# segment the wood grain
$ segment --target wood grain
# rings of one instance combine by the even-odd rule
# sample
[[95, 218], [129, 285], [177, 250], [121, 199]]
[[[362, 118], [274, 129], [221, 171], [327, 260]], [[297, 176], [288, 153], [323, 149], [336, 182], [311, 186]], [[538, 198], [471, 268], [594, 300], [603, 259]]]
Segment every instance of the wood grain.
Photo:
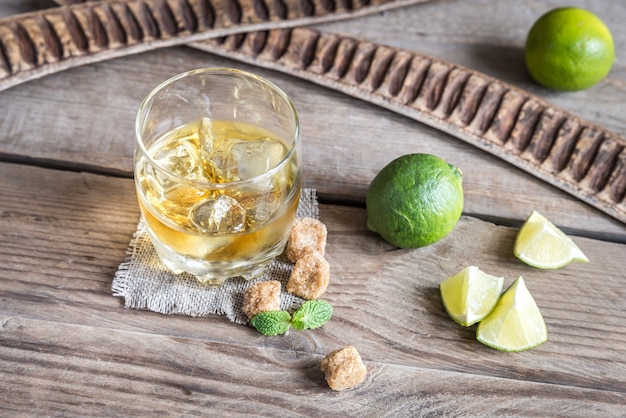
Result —
[[368, 184], [377, 172], [393, 158], [412, 152], [431, 152], [460, 167], [464, 174], [465, 212], [508, 224], [520, 224], [534, 208], [571, 232], [626, 242], [626, 226], [573, 197], [464, 142], [405, 117], [330, 89], [318, 88], [297, 78], [184, 47], [159, 50], [80, 67], [15, 87], [0, 94], [0, 123], [3, 135], [0, 141], [0, 158], [37, 165], [132, 177], [134, 141], [134, 117], [141, 102], [153, 87], [176, 73], [204, 66], [226, 66], [254, 72], [276, 83], [291, 96], [300, 114], [304, 157], [304, 180], [307, 186], [316, 188], [324, 199], [362, 205]]
[[[290, 349], [276, 348], [270, 343], [263, 347], [239, 348], [235, 345], [167, 337], [148, 333], [110, 330], [104, 335], [101, 329], [62, 324], [53, 327], [46, 321], [23, 319], [3, 322], [0, 373], [4, 383], [13, 389], [0, 395], [3, 414], [18, 414], [25, 411], [35, 414], [72, 416], [97, 415], [141, 416], [155, 413], [165, 416], [205, 414], [215, 415], [295, 417], [324, 416], [376, 416], [507, 415], [514, 410], [518, 416], [542, 416], [548, 409], [552, 416], [585, 417], [590, 412], [607, 417], [618, 417], [623, 411], [623, 399], [619, 393], [530, 382], [513, 383], [507, 379], [444, 371], [386, 361], [379, 356], [367, 354], [365, 361], [368, 371], [366, 379], [356, 390], [334, 394], [326, 388], [319, 365], [322, 355], [297, 345]], [[506, 397], [498, 396], [504, 390], [510, 394]], [[489, 411], [485, 413], [486, 401]]]
[[[463, 141], [380, 107], [289, 75], [183, 47], [173, 47], [86, 65], [17, 86], [0, 94], [0, 413], [4, 416], [317, 416], [500, 416], [621, 417], [626, 415], [624, 252], [625, 226], [569, 195]], [[254, 71], [278, 84], [292, 97], [301, 115], [306, 186], [317, 188], [326, 202], [319, 210], [329, 229], [328, 257], [331, 262], [331, 284], [325, 297], [335, 305], [335, 317], [321, 329], [269, 338], [217, 316], [192, 318], [127, 309], [111, 293], [111, 280], [135, 228], [139, 214], [132, 182], [133, 119], [141, 99], [158, 83], [176, 73], [202, 66], [227, 66]], [[323, 30], [430, 55], [488, 73], [558, 104], [561, 108], [619, 133], [624, 131], [624, 64], [618, 60], [608, 78], [594, 88], [568, 95], [541, 90], [529, 80], [519, 62], [525, 29], [540, 12], [559, 5], [553, 0], [516, 3], [468, 0], [435, 2], [318, 27]], [[433, 152], [464, 169], [465, 214], [451, 236], [423, 250], [395, 250], [365, 228], [364, 194], [370, 179], [393, 157], [415, 151]], [[466, 329], [451, 321], [442, 309], [437, 290], [439, 279], [471, 263], [511, 281], [522, 273], [548, 324], [549, 342], [519, 355], [497, 352], [476, 342], [473, 328]], [[539, 271], [519, 263], [510, 250], [517, 228], [530, 209], [537, 209], [566, 228], [592, 261], [587, 264], [573, 264], [557, 271]], [[322, 355], [347, 343], [357, 345], [370, 372], [361, 387], [336, 394], [327, 389], [318, 365]], [[626, 33], [621, 28], [625, 11], [620, 2], [572, 0], [572, 5], [595, 9], [612, 26], [618, 57], [626, 48]], [[0, 1], [0, 15], [52, 1]], [[554, 146], [571, 147], [569, 136], [563, 134]], [[538, 159], [546, 149], [537, 146]]]
[[[449, 237], [432, 246], [418, 250], [396, 250], [366, 230], [364, 209], [321, 204], [320, 215], [329, 228], [327, 258], [331, 264], [331, 283], [324, 298], [334, 305], [334, 317], [322, 329], [268, 338], [245, 326], [230, 324], [223, 317], [187, 318], [126, 309], [110, 292], [110, 283], [132, 234], [138, 214], [132, 180], [0, 163], [0, 176], [5, 196], [0, 206], [0, 300], [0, 379], [10, 390], [1, 392], [3, 414], [22, 411], [81, 416], [113, 411], [117, 414], [144, 414], [151, 409], [173, 416], [198, 411], [281, 416], [337, 414], [349, 416], [377, 415], [444, 414], [450, 411], [475, 415], [485, 411], [485, 399], [490, 399], [490, 412], [536, 415], [542, 410], [554, 412], [554, 416], [582, 416], [591, 408], [604, 416], [619, 416], [626, 407], [624, 393], [626, 386], [626, 295], [622, 284], [623, 245], [574, 237], [592, 263], [574, 264], [557, 271], [538, 271], [520, 263], [510, 253], [516, 230], [465, 217]], [[476, 342], [473, 328], [462, 328], [446, 316], [437, 291], [438, 281], [472, 263], [493, 274], [505, 275], [507, 285], [521, 273], [546, 318], [550, 341], [530, 352], [515, 354], [500, 353]], [[326, 353], [347, 343], [357, 345], [370, 371], [365, 382], [357, 389], [339, 394], [327, 390], [318, 363]], [[597, 278], [598, 266], [602, 266], [602, 278]]]
[[[381, 105], [441, 129], [492, 153], [576, 196], [621, 221], [626, 223], [626, 168], [625, 139], [555, 108], [533, 95], [466, 68], [394, 48], [308, 29], [295, 29], [266, 32], [239, 33], [230, 37], [191, 45], [203, 50], [237, 58], [244, 61], [293, 74]], [[91, 33], [87, 34], [72, 15], [59, 35], [46, 19], [39, 44], [47, 46], [42, 53], [52, 52], [54, 62], [63, 59], [62, 36], [68, 36], [79, 49], [86, 50], [88, 37], [103, 49], [114, 48], [109, 39], [125, 44], [130, 33], [141, 42], [144, 32], [157, 39], [161, 33], [150, 7], [138, 8], [139, 19], [125, 4], [126, 28], [107, 4], [108, 30], [97, 15], [91, 10]], [[193, 33], [199, 29], [198, 22], [210, 28], [215, 27], [215, 12], [210, 3], [196, 9], [182, 2], [177, 10], [184, 30]], [[21, 24], [17, 22], [15, 35], [23, 61], [33, 66], [38, 63], [36, 43]], [[169, 35], [176, 35], [175, 13], [167, 3], [156, 5], [162, 28]], [[236, 25], [242, 22], [241, 4], [235, 3], [223, 12]], [[251, 7], [261, 19], [269, 19], [268, 10], [255, 2]], [[315, 8], [301, 6], [306, 16], [313, 15]], [[11, 60], [7, 59], [5, 67], [11, 69]], [[334, 12], [334, 6], [326, 8]]]
[[210, 41], [191, 44], [196, 48], [295, 75], [381, 105], [452, 134], [502, 158], [596, 207], [621, 221], [626, 223], [626, 140], [619, 136], [552, 106], [538, 97], [466, 68], [400, 49], [308, 29], [296, 28], [292, 30], [279, 30], [236, 34]]

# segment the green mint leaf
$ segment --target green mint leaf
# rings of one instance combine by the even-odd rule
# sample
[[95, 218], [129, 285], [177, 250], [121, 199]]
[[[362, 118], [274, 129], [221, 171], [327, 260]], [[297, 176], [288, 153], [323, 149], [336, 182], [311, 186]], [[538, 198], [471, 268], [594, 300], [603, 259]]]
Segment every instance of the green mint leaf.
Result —
[[331, 318], [333, 309], [329, 303], [323, 300], [318, 299], [316, 300], [310, 300], [304, 303], [293, 315], [291, 325], [294, 329], [299, 330], [312, 329], [320, 327], [326, 323]]
[[269, 336], [283, 334], [287, 332], [290, 326], [291, 318], [290, 314], [286, 311], [265, 311], [253, 316], [250, 322], [253, 327], [262, 334]]

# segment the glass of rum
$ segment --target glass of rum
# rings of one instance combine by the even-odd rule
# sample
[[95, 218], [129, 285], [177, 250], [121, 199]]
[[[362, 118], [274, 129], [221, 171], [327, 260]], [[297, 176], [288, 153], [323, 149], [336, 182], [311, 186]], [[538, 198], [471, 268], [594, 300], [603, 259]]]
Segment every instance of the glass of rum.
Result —
[[295, 216], [301, 189], [299, 122], [298, 115], [290, 98], [274, 84], [254, 74], [228, 68], [207, 68], [189, 71], [173, 77], [155, 88], [141, 104], [136, 121], [135, 181], [139, 204], [151, 240], [162, 262], [174, 273], [189, 273], [205, 284], [218, 285], [228, 278], [241, 277], [251, 279], [259, 276], [271, 261], [283, 251]]

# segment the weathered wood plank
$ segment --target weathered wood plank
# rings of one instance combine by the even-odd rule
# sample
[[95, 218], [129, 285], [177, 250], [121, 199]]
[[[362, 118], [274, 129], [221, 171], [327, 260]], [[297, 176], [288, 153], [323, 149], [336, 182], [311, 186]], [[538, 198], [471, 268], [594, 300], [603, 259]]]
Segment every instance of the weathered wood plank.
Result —
[[[510, 254], [517, 229], [478, 220], [475, 215], [515, 226], [534, 208], [566, 228], [624, 240], [626, 228], [549, 186], [450, 137], [378, 108], [289, 77], [181, 47], [87, 66], [20, 86], [0, 94], [0, 158], [5, 160], [121, 174], [125, 179], [0, 162], [0, 397], [0, 415], [110, 415], [421, 416], [626, 416], [626, 294], [624, 290], [624, 245], [573, 236], [592, 262], [544, 272], [525, 266]], [[466, 214], [448, 239], [421, 250], [394, 250], [365, 228], [365, 211], [360, 207], [321, 204], [321, 219], [329, 226], [328, 258], [331, 263], [331, 284], [325, 297], [336, 309], [332, 320], [321, 329], [267, 339], [248, 327], [231, 324], [222, 317], [192, 318], [125, 309], [110, 293], [111, 281], [139, 218], [132, 180], [133, 118], [140, 99], [157, 83], [176, 72], [205, 65], [227, 65], [259, 72], [281, 85], [294, 99], [301, 115], [305, 150], [305, 182], [324, 197], [361, 203], [369, 180], [393, 157], [420, 150], [435, 153], [460, 166], [465, 174]], [[323, 28], [430, 54], [477, 69], [533, 91], [560, 106], [618, 132], [624, 132], [624, 63], [618, 61], [606, 81], [586, 92], [557, 94], [537, 88], [523, 70], [520, 52], [528, 24], [545, 9], [558, 5], [551, 0], [512, 5], [482, 0], [443, 1]], [[442, 308], [437, 288], [439, 281], [471, 263], [506, 278], [506, 285], [521, 273], [546, 318], [550, 341], [526, 353], [508, 354], [491, 350], [474, 340], [475, 328], [463, 328], [451, 321]], [[359, 348], [370, 371], [365, 382], [352, 392], [332, 393], [326, 388], [318, 365], [322, 355], [348, 342]], [[613, 30], [618, 51], [626, 47], [626, 32], [621, 30], [626, 11], [618, 2], [574, 0], [570, 3], [599, 11]], [[2, 10], [45, 3], [9, 1], [0, 4]]]
[[[110, 293], [111, 280], [134, 229], [138, 212], [131, 180], [5, 164], [0, 164], [0, 179], [5, 194], [0, 207], [0, 299], [0, 315], [4, 321], [38, 320], [50, 322], [50, 333], [63, 324], [91, 329], [95, 339], [98, 328], [103, 338], [114, 330], [155, 334], [207, 344], [233, 345], [254, 350], [269, 346], [278, 351], [297, 346], [320, 355], [344, 344], [356, 344], [371, 361], [468, 374], [623, 393], [626, 384], [626, 293], [623, 286], [623, 261], [624, 245], [574, 237], [591, 261], [587, 264], [574, 264], [557, 271], [539, 271], [520, 263], [511, 253], [517, 230], [465, 217], [446, 240], [419, 250], [396, 250], [366, 229], [364, 209], [322, 204], [320, 217], [329, 227], [327, 258], [331, 264], [331, 283], [325, 297], [335, 308], [334, 318], [321, 330], [292, 333], [286, 338], [266, 338], [244, 326], [234, 325], [219, 317], [197, 319], [124, 309]], [[536, 349], [520, 354], [502, 354], [476, 342], [473, 328], [462, 328], [448, 318], [439, 299], [438, 285], [441, 280], [471, 263], [490, 273], [505, 276], [507, 285], [520, 274], [524, 276], [546, 319], [551, 340]], [[120, 349], [115, 340], [108, 348], [111, 357]], [[39, 342], [23, 340], [35, 353]], [[84, 342], [84, 350], [94, 350], [92, 342]]]
[[[520, 222], [532, 208], [570, 228], [596, 232], [610, 239], [625, 240], [626, 227], [547, 185], [449, 136], [373, 106], [289, 77], [183, 48], [160, 51], [83, 67], [20, 86], [0, 94], [0, 154], [6, 159], [39, 159], [49, 164], [129, 174], [132, 170], [133, 120], [140, 101], [151, 88], [174, 73], [201, 66], [225, 65], [256, 71], [281, 85], [294, 99], [301, 115], [306, 157], [307, 181], [323, 195], [362, 202], [367, 185], [376, 172], [392, 158], [408, 152], [433, 152], [460, 166], [465, 174], [466, 212], [489, 218]], [[521, 50], [527, 28], [540, 10], [552, 6], [553, 2], [542, 2], [541, 6], [518, 5], [506, 20], [487, 21], [500, 8], [482, 0], [467, 3], [435, 2], [384, 14], [320, 27], [334, 31], [367, 38], [367, 33], [377, 33], [375, 41], [426, 53], [482, 71], [532, 91], [563, 108], [621, 133], [626, 125], [623, 110], [623, 73], [619, 60], [607, 80], [587, 91], [574, 93], [556, 93], [541, 89], [529, 80], [521, 60]], [[624, 11], [603, 1], [597, 10], [608, 10], [607, 22], [613, 29]], [[614, 29], [617, 48], [626, 48], [626, 34]], [[589, 2], [577, 1], [579, 6], [590, 6]]]
[[622, 393], [526, 382], [425, 368], [420, 365], [405, 366], [385, 358], [382, 352], [364, 351], [363, 355], [368, 371], [365, 381], [355, 389], [340, 393], [332, 392], [326, 386], [319, 365], [327, 347], [297, 345], [279, 348], [269, 339], [267, 345], [252, 348], [137, 332], [64, 324], [28, 319], [4, 319], [0, 331], [0, 378], [9, 391], [0, 392], [0, 410], [4, 414], [83, 416], [102, 415], [129, 416], [157, 415], [266, 416], [281, 417], [342, 416], [352, 417], [373, 416], [509, 415], [514, 411], [515, 416], [552, 416], [583, 417], [590, 416], [619, 417], [626, 407]]
[[[152, 87], [177, 72], [200, 66], [232, 66], [257, 72], [282, 86], [294, 99], [301, 117], [304, 152], [305, 184], [319, 190], [321, 196], [363, 202], [367, 186], [376, 173], [393, 158], [409, 152], [431, 152], [457, 165], [464, 171], [465, 213], [521, 222], [534, 208], [569, 228], [596, 232], [626, 242], [626, 227], [564, 193], [454, 138], [377, 107], [281, 74], [258, 69], [189, 49], [182, 48], [150, 53], [83, 67], [20, 86], [0, 94], [0, 108], [6, 109], [0, 116], [0, 155], [13, 159], [40, 159], [47, 164], [132, 175], [133, 130], [134, 117], [140, 102]], [[336, 109], [350, 109], [348, 118]]]
[[4, 0], [0, 5], [0, 17], [4, 17], [19, 14], [51, 7], [57, 7], [56, 3], [52, 0]]
[[[347, 226], [338, 231], [331, 226], [333, 246], [328, 258], [334, 268], [334, 286], [329, 286], [328, 298], [346, 312], [331, 331], [338, 337], [349, 334], [351, 327], [360, 325], [364, 340], [377, 345], [376, 351], [383, 352], [387, 359], [410, 357], [412, 361], [402, 360], [403, 364], [420, 364], [440, 369], [461, 371], [480, 370], [480, 374], [496, 375], [519, 379], [609, 389], [623, 387], [626, 365], [614, 361], [624, 353], [622, 346], [626, 347], [626, 316], [619, 306], [623, 304], [623, 262], [617, 252], [608, 257], [600, 255], [602, 243], [581, 238], [575, 238], [586, 253], [594, 253], [591, 263], [571, 265], [564, 269], [555, 271], [540, 271], [523, 264], [512, 255], [512, 247], [518, 229], [501, 227], [466, 217], [446, 239], [434, 245], [418, 250], [393, 250], [379, 240], [370, 238], [364, 228], [365, 214], [339, 207], [338, 212], [346, 211], [344, 216], [333, 213], [332, 218], [341, 218]], [[521, 274], [543, 312], [550, 335], [550, 342], [520, 356], [503, 354], [484, 347], [475, 341], [475, 329], [456, 326], [442, 309], [438, 288], [439, 281], [469, 265], [476, 265], [488, 273], [505, 276], [505, 287]], [[594, 365], [588, 369], [579, 359], [594, 357]], [[358, 262], [340, 262], [345, 258], [354, 260], [354, 254], [359, 254]], [[625, 247], [617, 245], [616, 250], [623, 252]]]

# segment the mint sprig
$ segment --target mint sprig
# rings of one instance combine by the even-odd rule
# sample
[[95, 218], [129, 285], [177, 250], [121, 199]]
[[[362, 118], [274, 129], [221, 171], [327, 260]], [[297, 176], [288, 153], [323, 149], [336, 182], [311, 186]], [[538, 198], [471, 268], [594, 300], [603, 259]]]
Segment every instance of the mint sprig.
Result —
[[290, 329], [291, 315], [286, 311], [266, 311], [254, 315], [251, 320], [251, 324], [256, 330], [265, 335], [272, 336], [286, 333]]
[[323, 300], [318, 299], [307, 301], [291, 315], [286, 311], [267, 311], [259, 313], [251, 318], [250, 323], [256, 330], [265, 335], [270, 336], [280, 335], [285, 333], [292, 327], [297, 330], [315, 329], [320, 327], [330, 320], [333, 310], [331, 305], [327, 302]]
[[330, 320], [333, 310], [331, 305], [327, 302], [318, 298], [317, 300], [310, 300], [304, 303], [292, 316], [291, 325], [294, 329], [298, 330], [313, 329], [320, 327]]

